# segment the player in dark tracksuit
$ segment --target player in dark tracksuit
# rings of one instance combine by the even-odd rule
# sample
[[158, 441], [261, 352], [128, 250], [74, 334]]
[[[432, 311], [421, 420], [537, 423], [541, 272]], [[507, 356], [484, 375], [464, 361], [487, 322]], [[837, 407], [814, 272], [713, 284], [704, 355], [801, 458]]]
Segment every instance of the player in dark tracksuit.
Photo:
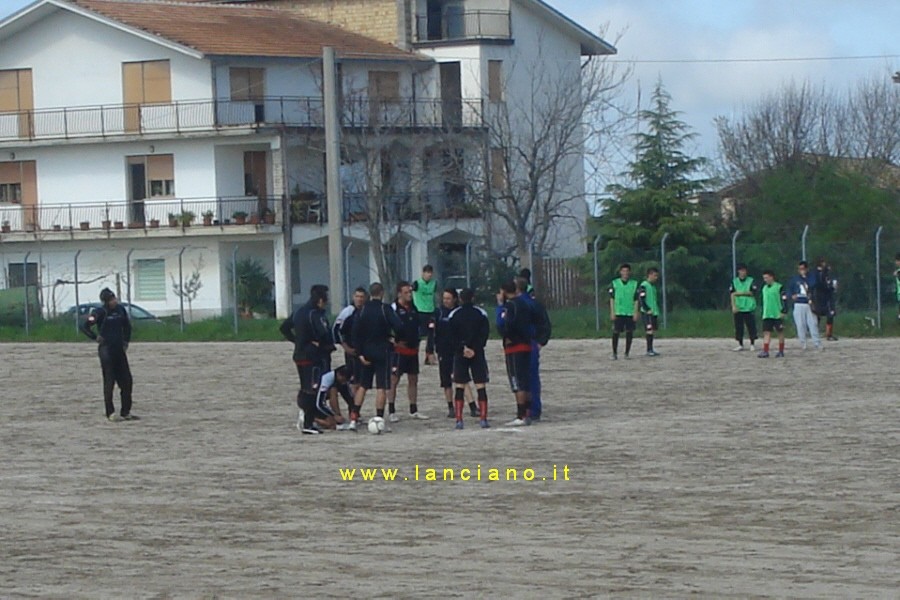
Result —
[[[531, 375], [530, 410], [529, 416], [532, 422], [541, 420], [542, 412], [542, 388], [540, 374], [540, 351], [548, 343], [551, 332], [551, 322], [546, 308], [536, 299], [534, 287], [530, 284], [530, 280], [520, 274], [515, 280], [518, 291], [521, 297], [532, 309], [535, 325], [532, 335], [533, 339], [532, 345], [530, 371]], [[527, 273], [530, 278], [529, 269], [523, 269], [521, 273]]]
[[448, 321], [454, 350], [453, 359], [453, 378], [455, 385], [454, 405], [455, 409], [456, 429], [463, 429], [463, 411], [465, 400], [465, 390], [470, 381], [474, 382], [477, 391], [480, 426], [488, 429], [487, 410], [488, 400], [486, 387], [489, 377], [485, 351], [490, 331], [490, 323], [487, 313], [482, 309], [474, 305], [474, 291], [467, 287], [460, 294], [461, 305], [450, 313]]
[[[443, 391], [448, 408], [448, 418], [455, 418], [453, 387], [453, 366], [455, 350], [454, 344], [451, 334], [449, 322], [449, 316], [459, 305], [459, 295], [455, 288], [446, 288], [442, 294], [442, 302], [436, 314], [435, 329], [435, 348], [438, 359], [440, 385]], [[473, 417], [477, 417], [477, 406], [474, 401], [469, 401], [470, 411]]]
[[[81, 327], [81, 331], [90, 338], [98, 343], [98, 353], [102, 369], [105, 410], [107, 419], [111, 421], [140, 419], [135, 415], [131, 414], [133, 381], [127, 357], [127, 350], [130, 342], [132, 329], [127, 312], [119, 303], [114, 293], [106, 287], [100, 294], [102, 307], [94, 309]], [[113, 400], [113, 393], [116, 383], [119, 387], [121, 400], [120, 417], [116, 415]], [[92, 330], [96, 325], [97, 333]]]
[[364, 288], [360, 287], [354, 291], [352, 303], [343, 309], [335, 320], [333, 328], [333, 338], [336, 345], [340, 345], [344, 351], [345, 364], [349, 366], [351, 374], [350, 387], [354, 394], [358, 385], [361, 366], [356, 350], [352, 346], [352, 328], [357, 314], [368, 299], [368, 293]]
[[307, 434], [321, 433], [314, 422], [315, 416], [316, 397], [321, 376], [330, 371], [331, 353], [335, 349], [330, 328], [325, 311], [328, 301], [328, 287], [323, 285], [313, 285], [308, 302], [294, 312], [292, 317], [284, 321], [280, 328], [282, 335], [289, 341], [294, 343], [293, 359], [297, 368], [300, 381], [300, 389], [297, 396], [297, 403], [303, 417], [302, 433]]
[[837, 280], [832, 276], [831, 269], [825, 258], [819, 258], [816, 269], [815, 286], [812, 291], [812, 301], [813, 310], [819, 322], [824, 315], [826, 319], [826, 327], [825, 336], [828, 341], [838, 341], [834, 333], [834, 322], [836, 314], [836, 304]]
[[400, 420], [396, 413], [395, 407], [396, 393], [400, 378], [405, 374], [407, 378], [407, 388], [409, 403], [409, 413], [411, 418], [427, 420], [427, 416], [418, 412], [417, 401], [419, 367], [419, 348], [421, 340], [420, 316], [413, 299], [412, 286], [408, 282], [402, 281], [397, 284], [397, 299], [391, 306], [403, 325], [401, 330], [397, 332], [392, 360], [392, 368], [391, 387], [388, 394], [389, 412], [389, 420], [396, 423]]
[[403, 324], [390, 306], [383, 303], [384, 289], [381, 283], [373, 283], [370, 287], [370, 300], [363, 305], [355, 319], [351, 337], [353, 346], [357, 351], [362, 365], [359, 386], [354, 399], [354, 405], [350, 415], [350, 429], [355, 431], [366, 392], [373, 387], [373, 380], [377, 391], [376, 400], [376, 415], [383, 417], [387, 391], [390, 385], [391, 366], [390, 359], [393, 348], [392, 338], [394, 334], [402, 330]]
[[503, 284], [497, 296], [496, 321], [498, 331], [502, 337], [507, 370], [511, 388], [516, 398], [517, 410], [517, 417], [506, 426], [520, 426], [530, 424], [531, 358], [533, 335], [535, 324], [533, 312], [529, 304], [518, 291], [514, 280]]

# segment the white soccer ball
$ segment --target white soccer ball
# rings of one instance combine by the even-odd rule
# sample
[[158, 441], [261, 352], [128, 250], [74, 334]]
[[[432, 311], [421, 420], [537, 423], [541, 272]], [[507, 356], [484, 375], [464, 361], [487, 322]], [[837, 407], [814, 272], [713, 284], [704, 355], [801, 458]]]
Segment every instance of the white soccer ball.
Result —
[[384, 431], [385, 427], [385, 420], [381, 417], [376, 416], [371, 418], [368, 422], [368, 431], [373, 434], [380, 434]]

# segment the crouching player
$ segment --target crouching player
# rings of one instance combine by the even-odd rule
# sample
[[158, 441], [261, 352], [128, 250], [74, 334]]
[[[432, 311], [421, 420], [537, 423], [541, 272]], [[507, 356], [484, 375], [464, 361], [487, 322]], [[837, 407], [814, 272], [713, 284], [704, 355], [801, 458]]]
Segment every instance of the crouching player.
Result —
[[[346, 430], [349, 424], [342, 415], [338, 399], [339, 394], [347, 404], [349, 411], [353, 406], [353, 396], [349, 385], [352, 375], [352, 371], [349, 365], [344, 365], [326, 373], [320, 379], [316, 401], [313, 409], [315, 426], [310, 429], [317, 434], [323, 429], [336, 430]], [[296, 427], [305, 433], [303, 426], [305, 411], [301, 408], [298, 417]]]
[[460, 293], [461, 305], [451, 313], [448, 321], [455, 350], [453, 362], [453, 379], [455, 387], [454, 403], [456, 423], [456, 429], [463, 429], [463, 418], [465, 399], [465, 391], [470, 381], [474, 382], [477, 392], [480, 426], [488, 429], [486, 384], [488, 380], [488, 369], [485, 353], [485, 348], [489, 336], [490, 324], [487, 313], [474, 305], [474, 290], [467, 288]]
[[785, 338], [783, 321], [787, 314], [787, 294], [781, 284], [775, 281], [774, 273], [768, 270], [763, 272], [764, 283], [761, 294], [762, 298], [763, 340], [763, 350], [757, 355], [761, 358], [769, 358], [769, 353], [771, 333], [774, 331], [778, 333], [778, 340], [779, 344], [776, 358], [784, 357]]

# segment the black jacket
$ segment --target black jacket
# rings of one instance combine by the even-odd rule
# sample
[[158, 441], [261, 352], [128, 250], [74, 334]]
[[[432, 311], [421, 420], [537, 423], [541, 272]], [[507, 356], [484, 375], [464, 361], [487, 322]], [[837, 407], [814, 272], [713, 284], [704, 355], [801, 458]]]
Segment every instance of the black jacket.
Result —
[[421, 340], [420, 331], [419, 313], [413, 302], [407, 307], [402, 306], [399, 302], [395, 302], [390, 306], [399, 318], [402, 324], [401, 330], [397, 332], [396, 342], [403, 342], [403, 345], [408, 348], [418, 348]]
[[335, 348], [325, 310], [316, 307], [314, 303], [308, 302], [294, 312], [291, 318], [287, 319], [281, 324], [280, 331], [287, 340], [294, 343], [293, 360], [298, 361], [308, 360], [317, 362], [327, 357]]
[[483, 351], [490, 335], [490, 323], [487, 313], [482, 309], [472, 304], [463, 304], [451, 313], [449, 319], [449, 325], [453, 342], [454, 350], [459, 353], [466, 347], [476, 351]]
[[[102, 340], [101, 345], [113, 350], [124, 350], [130, 342], [131, 336], [131, 324], [126, 309], [120, 305], [113, 309], [108, 309], [104, 307], [99, 307], [93, 310], [86, 321], [81, 326], [81, 331], [91, 339], [97, 340], [99, 335]], [[93, 326], [97, 326], [97, 334], [93, 330]]]
[[367, 301], [357, 314], [353, 324], [351, 345], [362, 356], [369, 360], [386, 359], [392, 348], [392, 337], [403, 329], [403, 324], [395, 312], [380, 300], [376, 299]]
[[441, 305], [438, 312], [438, 317], [435, 324], [435, 349], [438, 356], [448, 356], [452, 355], [455, 349], [449, 322], [449, 318], [452, 313], [457, 307], [449, 309]]
[[498, 331], [504, 340], [504, 346], [509, 346], [521, 344], [530, 344], [533, 340], [536, 321], [533, 311], [528, 301], [522, 296], [517, 296], [507, 301], [499, 312], [497, 321]]

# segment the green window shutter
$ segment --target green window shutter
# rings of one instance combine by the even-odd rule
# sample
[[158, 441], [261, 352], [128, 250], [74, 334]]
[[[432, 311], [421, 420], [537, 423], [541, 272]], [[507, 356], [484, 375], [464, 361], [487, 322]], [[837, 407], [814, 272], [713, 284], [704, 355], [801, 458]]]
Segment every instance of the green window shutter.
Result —
[[165, 259], [144, 259], [135, 261], [135, 287], [136, 299], [140, 301], [166, 301]]

